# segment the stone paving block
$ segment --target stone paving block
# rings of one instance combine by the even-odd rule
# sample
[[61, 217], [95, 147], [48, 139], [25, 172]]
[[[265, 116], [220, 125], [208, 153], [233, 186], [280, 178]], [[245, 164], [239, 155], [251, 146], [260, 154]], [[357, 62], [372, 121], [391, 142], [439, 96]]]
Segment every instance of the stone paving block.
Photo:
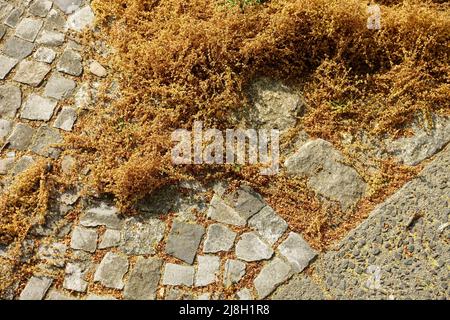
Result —
[[15, 28], [19, 22], [21, 17], [24, 12], [24, 9], [21, 7], [17, 7], [12, 10], [6, 19], [4, 23], [8, 26], [12, 28]]
[[73, 229], [70, 245], [72, 249], [81, 250], [94, 253], [97, 247], [97, 243], [98, 235], [96, 229], [90, 229], [78, 226]]
[[101, 243], [100, 243], [98, 248], [101, 249], [116, 247], [120, 244], [121, 237], [121, 233], [117, 230], [107, 229], [104, 234]]
[[27, 125], [26, 124], [18, 123], [14, 128], [12, 133], [8, 139], [9, 144], [9, 148], [21, 151], [26, 150], [30, 143], [31, 142], [34, 131], [34, 129]]
[[63, 33], [55, 31], [49, 30], [43, 30], [41, 34], [39, 36], [36, 41], [39, 44], [52, 47], [56, 47], [60, 46], [64, 43], [65, 37]]
[[11, 121], [4, 119], [0, 118], [0, 142], [3, 143], [4, 139], [8, 136], [11, 131], [13, 124]]
[[3, 159], [0, 159], [0, 175], [6, 175], [13, 167], [15, 158], [13, 157], [7, 157]]
[[94, 275], [94, 281], [99, 282], [103, 285], [109, 288], [117, 289], [122, 290], [124, 287], [123, 277], [128, 270], [129, 265], [127, 257], [112, 252], [108, 252], [103, 258]]
[[135, 218], [131, 218], [126, 220], [121, 232], [121, 242], [120, 249], [125, 253], [131, 255], [135, 255], [154, 254], [156, 247], [163, 238], [165, 229], [165, 223], [157, 218], [140, 221]]
[[77, 118], [77, 114], [74, 108], [68, 107], [63, 107], [61, 111], [55, 121], [54, 126], [56, 128], [63, 129], [61, 130], [68, 131], [72, 131], [73, 126]]
[[33, 140], [31, 147], [31, 151], [42, 156], [46, 157], [50, 157], [54, 159], [58, 157], [60, 153], [60, 149], [54, 146], [63, 142], [62, 138], [58, 131], [47, 126], [41, 126], [37, 131]]
[[350, 209], [365, 194], [366, 184], [355, 169], [344, 164], [344, 158], [341, 153], [336, 150], [330, 142], [321, 139], [317, 139], [308, 142], [303, 145], [292, 155], [288, 157], [284, 164], [289, 174], [304, 176], [308, 177], [308, 186], [319, 194], [328, 199], [338, 201], [344, 211]]
[[225, 263], [223, 277], [224, 284], [227, 288], [234, 284], [238, 283], [242, 278], [245, 274], [246, 270], [246, 265], [244, 262], [237, 260], [232, 259], [228, 259]]
[[8, 84], [0, 86], [0, 117], [10, 119], [14, 119], [15, 116], [18, 109], [20, 108], [22, 100], [22, 96], [20, 88], [16, 86]]
[[24, 289], [20, 295], [19, 300], [42, 300], [47, 292], [53, 281], [53, 278], [43, 277], [38, 277], [34, 276], [30, 278], [30, 279]]
[[105, 203], [101, 203], [97, 206], [95, 206], [88, 209], [86, 211], [80, 218], [80, 224], [86, 227], [90, 227], [105, 226], [110, 229], [120, 229], [121, 225], [120, 219], [118, 215], [120, 211], [115, 207], [109, 205]]
[[157, 258], [152, 258], [146, 259], [142, 257], [139, 257], [133, 269], [130, 274], [128, 281], [124, 289], [124, 298], [128, 300], [154, 300], [156, 297], [156, 290], [157, 290], [161, 275], [162, 260]]
[[220, 259], [218, 256], [207, 255], [203, 256], [198, 256], [198, 265], [196, 274], [195, 279], [195, 286], [197, 287], [206, 286], [217, 281], [220, 265]]
[[220, 222], [237, 226], [244, 226], [247, 220], [240, 215], [232, 208], [223, 201], [218, 195], [214, 195], [209, 206], [207, 213], [207, 217], [213, 220]]
[[271, 245], [275, 243], [284, 233], [288, 227], [288, 225], [285, 220], [280, 217], [271, 207], [267, 206], [262, 209], [248, 221], [249, 226], [255, 228], [259, 235]]
[[230, 194], [224, 197], [225, 202], [233, 208], [237, 212], [246, 220], [261, 210], [265, 205], [263, 198], [258, 194], [251, 188], [247, 186], [242, 186], [241, 188]]
[[236, 256], [240, 259], [249, 262], [270, 259], [274, 252], [272, 248], [266, 243], [261, 240], [255, 232], [249, 232], [243, 234], [239, 240], [236, 245]]
[[259, 299], [263, 299], [273, 292], [278, 286], [286, 281], [290, 277], [291, 273], [291, 269], [289, 265], [279, 258], [276, 257], [265, 265], [254, 281], [254, 286], [257, 292]]
[[2, 0], [0, 3], [0, 21], [2, 21], [7, 18], [7, 17], [13, 9], [14, 7], [9, 3]]
[[66, 20], [64, 13], [54, 9], [51, 9], [45, 21], [44, 29], [48, 30], [59, 31], [64, 31], [65, 28]]
[[35, 0], [31, 5], [29, 9], [29, 12], [34, 15], [39, 17], [44, 18], [48, 15], [49, 12], [52, 7], [52, 1], [46, 0]]
[[16, 73], [13, 79], [14, 80], [21, 83], [30, 85], [31, 86], [36, 87], [40, 85], [44, 78], [49, 72], [51, 68], [47, 64], [39, 62], [26, 61], [22, 61], [19, 65]]
[[0, 25], [0, 40], [3, 38], [6, 33], [7, 28], [3, 25]]
[[53, 114], [55, 108], [57, 104], [57, 102], [53, 100], [45, 98], [35, 94], [31, 94], [28, 98], [24, 103], [20, 116], [21, 118], [29, 120], [37, 120], [46, 121], [50, 120]]
[[164, 285], [179, 285], [192, 286], [194, 281], [194, 273], [195, 271], [193, 266], [186, 266], [170, 263], [166, 263], [163, 274], [162, 283]]
[[33, 45], [35, 44], [30, 42], [14, 36], [7, 39], [2, 49], [3, 53], [11, 58], [21, 60], [27, 57], [31, 54], [34, 49], [35, 45]]
[[222, 251], [228, 251], [233, 247], [234, 241], [236, 237], [236, 233], [232, 231], [224, 225], [218, 224], [213, 224], [208, 227], [207, 234], [203, 249], [203, 252], [208, 253], [214, 253]]
[[290, 232], [287, 238], [282, 242], [278, 248], [279, 251], [291, 264], [293, 271], [300, 272], [304, 270], [309, 264], [311, 260], [317, 256], [317, 252], [311, 248], [307, 242], [303, 239], [301, 235], [293, 232]]
[[66, 28], [69, 29], [80, 32], [81, 31], [92, 24], [95, 18], [94, 14], [90, 6], [86, 6], [81, 9], [77, 11], [76, 11], [67, 19]]
[[59, 60], [57, 64], [57, 70], [64, 73], [74, 76], [80, 76], [83, 70], [82, 63], [82, 58], [80, 54], [72, 50], [65, 50]]
[[49, 79], [45, 87], [44, 92], [45, 96], [59, 100], [64, 99], [70, 97], [73, 93], [75, 89], [76, 85], [75, 81], [67, 78], [55, 72]]
[[35, 161], [31, 156], [25, 155], [26, 156], [22, 156], [17, 162], [13, 169], [13, 174], [16, 175], [17, 175], [28, 169], [30, 167], [35, 163]]
[[88, 283], [85, 279], [88, 270], [80, 263], [68, 263], [65, 270], [65, 276], [63, 284], [63, 287], [68, 290], [71, 290], [79, 292], [86, 292], [88, 285]]
[[166, 253], [186, 262], [187, 263], [192, 264], [193, 262], [202, 237], [205, 231], [204, 227], [196, 224], [187, 223], [176, 221], [173, 222], [172, 228], [169, 234], [165, 250]]
[[15, 35], [20, 38], [21, 38], [30, 42], [34, 42], [35, 39], [41, 28], [42, 28], [43, 22], [42, 20], [34, 18], [24, 18], [17, 26], [15, 31]]
[[5, 79], [5, 78], [15, 66], [18, 62], [18, 60], [2, 55], [0, 55], [0, 79]]
[[78, 9], [82, 3], [82, 0], [53, 0], [54, 4], [62, 11], [67, 14], [71, 14], [72, 13]]
[[43, 47], [39, 47], [41, 48], [37, 49], [33, 56], [33, 57], [36, 61], [48, 63], [52, 63], [56, 57], [56, 52], [53, 50], [49, 48]]

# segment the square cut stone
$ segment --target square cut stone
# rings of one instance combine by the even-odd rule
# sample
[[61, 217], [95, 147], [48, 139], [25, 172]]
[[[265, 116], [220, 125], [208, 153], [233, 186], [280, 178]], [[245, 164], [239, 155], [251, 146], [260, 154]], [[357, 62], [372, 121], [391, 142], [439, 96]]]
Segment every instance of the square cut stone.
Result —
[[89, 229], [82, 227], [76, 226], [73, 231], [70, 245], [72, 249], [81, 250], [93, 253], [97, 247], [97, 243], [98, 235], [96, 229]]
[[174, 221], [172, 228], [169, 234], [165, 250], [167, 254], [171, 255], [192, 265], [202, 237], [205, 231], [204, 227], [196, 224], [186, 223], [178, 221]]
[[56, 128], [66, 131], [71, 131], [75, 122], [77, 118], [77, 115], [75, 109], [70, 107], [63, 107], [61, 111], [55, 121], [54, 126]]
[[39, 17], [44, 18], [48, 15], [49, 12], [52, 7], [52, 1], [46, 0], [35, 0], [31, 6], [30, 5], [29, 12], [32, 14]]
[[25, 124], [19, 123], [14, 128], [12, 133], [8, 139], [9, 144], [10, 148], [21, 151], [26, 150], [30, 143], [31, 142], [34, 131], [31, 127]]
[[73, 94], [76, 84], [73, 80], [66, 78], [59, 74], [53, 74], [48, 81], [45, 87], [44, 92], [45, 96], [59, 100], [67, 98]]
[[33, 42], [36, 38], [37, 35], [42, 27], [43, 23], [43, 21], [39, 19], [31, 18], [24, 18], [18, 25], [16, 29], [15, 35], [18, 37], [28, 41]]
[[164, 285], [179, 285], [192, 286], [194, 281], [194, 266], [187, 266], [169, 263], [167, 263], [164, 269], [162, 283]]
[[49, 30], [43, 30], [41, 34], [39, 36], [36, 41], [39, 44], [53, 47], [57, 47], [63, 44], [65, 39], [65, 35], [63, 33], [55, 31]]
[[18, 60], [13, 58], [8, 57], [4, 55], [0, 55], [0, 79], [5, 79], [5, 78], [15, 66], [18, 62]]
[[35, 44], [17, 37], [13, 36], [8, 39], [5, 43], [2, 50], [4, 54], [14, 59], [22, 60], [23, 59], [29, 56], [32, 52], [35, 46]]
[[317, 252], [310, 247], [308, 243], [304, 240], [302, 236], [296, 233], [292, 232], [288, 235], [287, 239], [282, 242], [278, 248], [279, 252], [288, 260], [291, 265], [292, 269], [296, 272], [300, 272], [304, 270], [309, 264], [317, 255]]
[[54, 159], [58, 158], [60, 153], [60, 149], [56, 146], [64, 141], [62, 138], [58, 131], [58, 130], [50, 128], [45, 125], [39, 128], [36, 133], [30, 148], [31, 151], [39, 155], [46, 157], [50, 157]]
[[49, 48], [43, 47], [39, 47], [41, 48], [37, 49], [33, 56], [36, 61], [48, 63], [52, 63], [54, 60], [56, 56], [56, 55], [55, 51]]
[[121, 290], [124, 288], [123, 278], [128, 270], [129, 266], [128, 260], [126, 256], [120, 255], [112, 252], [108, 252], [103, 258], [94, 275], [94, 281], [99, 282], [106, 287]]
[[4, 84], [6, 85], [0, 86], [0, 117], [4, 118], [13, 119], [21, 105], [22, 99], [22, 94], [20, 88], [16, 86], [8, 84]]
[[10, 13], [6, 19], [4, 23], [8, 26], [12, 28], [15, 28], [19, 22], [20, 21], [20, 17], [23, 15], [24, 11], [25, 10], [21, 7], [16, 7], [18, 8], [13, 9]]
[[222, 251], [228, 251], [233, 247], [234, 241], [236, 237], [236, 233], [232, 231], [224, 225], [218, 224], [213, 224], [208, 227], [207, 234], [203, 249], [203, 252], [208, 253], [214, 253]]
[[82, 63], [82, 58], [80, 54], [72, 50], [65, 50], [61, 56], [57, 64], [57, 70], [64, 73], [74, 76], [80, 76], [83, 70]]
[[46, 121], [50, 120], [52, 116], [57, 103], [56, 101], [50, 99], [44, 98], [40, 96], [35, 94], [31, 94], [29, 98], [25, 102], [23, 108], [21, 112], [21, 118], [29, 120], [37, 120]]
[[19, 300], [42, 300], [53, 282], [53, 278], [43, 277], [39, 277], [33, 276], [28, 282], [24, 289], [20, 295]]
[[288, 225], [285, 220], [280, 217], [271, 207], [267, 206], [262, 209], [256, 214], [248, 221], [249, 226], [255, 228], [260, 236], [271, 245], [275, 243], [284, 233], [288, 227]]
[[45, 77], [49, 72], [51, 68], [47, 64], [39, 62], [26, 61], [22, 61], [19, 65], [18, 69], [13, 79], [15, 81], [35, 87], [39, 86]]

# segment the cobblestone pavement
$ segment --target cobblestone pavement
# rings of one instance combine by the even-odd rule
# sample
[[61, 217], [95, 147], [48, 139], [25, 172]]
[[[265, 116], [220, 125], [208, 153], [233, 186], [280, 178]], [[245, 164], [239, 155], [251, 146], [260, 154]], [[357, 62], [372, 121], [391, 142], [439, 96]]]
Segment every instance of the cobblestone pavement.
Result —
[[[171, 188], [139, 203], [140, 216], [124, 218], [108, 199], [89, 199], [80, 197], [76, 190], [61, 194], [54, 209], [49, 212], [45, 225], [34, 228], [26, 241], [22, 259], [30, 259], [32, 254], [39, 261], [34, 274], [26, 283], [15, 283], [3, 298], [12, 299], [233, 299], [426, 298], [448, 298], [448, 238], [450, 151], [448, 146], [419, 176], [378, 207], [366, 221], [343, 240], [338, 249], [322, 254], [313, 250], [300, 234], [290, 231], [288, 224], [253, 190], [244, 186], [231, 194], [225, 194], [223, 186], [216, 184], [212, 198], [208, 203], [204, 197], [206, 190], [195, 184], [182, 184], [183, 194]], [[89, 108], [98, 83], [80, 80], [87, 72], [100, 80], [108, 71], [97, 62], [86, 59], [74, 35], [92, 24], [94, 16], [87, 0], [49, 0], [9, 1], [0, 0], [0, 140], [2, 147], [0, 162], [1, 188], [7, 188], [14, 178], [41, 157], [55, 159], [61, 156], [57, 144], [62, 141], [64, 133], [72, 130], [81, 111]], [[344, 210], [353, 206], [366, 192], [366, 185], [355, 169], [343, 164], [341, 154], [325, 141], [318, 139], [308, 141], [285, 162], [288, 173], [307, 175], [309, 187], [325, 198], [337, 201]], [[439, 151], [448, 140], [448, 126], [443, 125], [434, 149], [420, 153], [421, 161]], [[64, 217], [79, 204], [83, 213], [74, 222]], [[9, 247], [0, 247], [0, 256], [8, 260]], [[415, 161], [407, 150], [397, 151], [411, 161]], [[161, 220], [159, 215], [175, 212], [170, 219]], [[288, 100], [300, 104], [291, 93], [287, 93]], [[62, 161], [69, 166], [71, 158]], [[228, 288], [236, 288], [231, 296]], [[347, 177], [342, 183], [338, 176]]]

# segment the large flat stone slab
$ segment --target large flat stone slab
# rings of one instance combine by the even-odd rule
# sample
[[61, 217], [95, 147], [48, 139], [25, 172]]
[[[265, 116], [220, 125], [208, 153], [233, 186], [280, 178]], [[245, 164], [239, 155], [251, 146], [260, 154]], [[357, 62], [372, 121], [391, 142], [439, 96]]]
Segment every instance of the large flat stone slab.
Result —
[[328, 199], [339, 202], [343, 210], [348, 210], [352, 208], [364, 194], [366, 189], [366, 184], [362, 179], [354, 168], [343, 164], [344, 160], [343, 156], [335, 149], [331, 143], [321, 139], [317, 139], [306, 143], [292, 155], [288, 157], [284, 164], [289, 174], [304, 176], [308, 177], [308, 186], [322, 196]]

